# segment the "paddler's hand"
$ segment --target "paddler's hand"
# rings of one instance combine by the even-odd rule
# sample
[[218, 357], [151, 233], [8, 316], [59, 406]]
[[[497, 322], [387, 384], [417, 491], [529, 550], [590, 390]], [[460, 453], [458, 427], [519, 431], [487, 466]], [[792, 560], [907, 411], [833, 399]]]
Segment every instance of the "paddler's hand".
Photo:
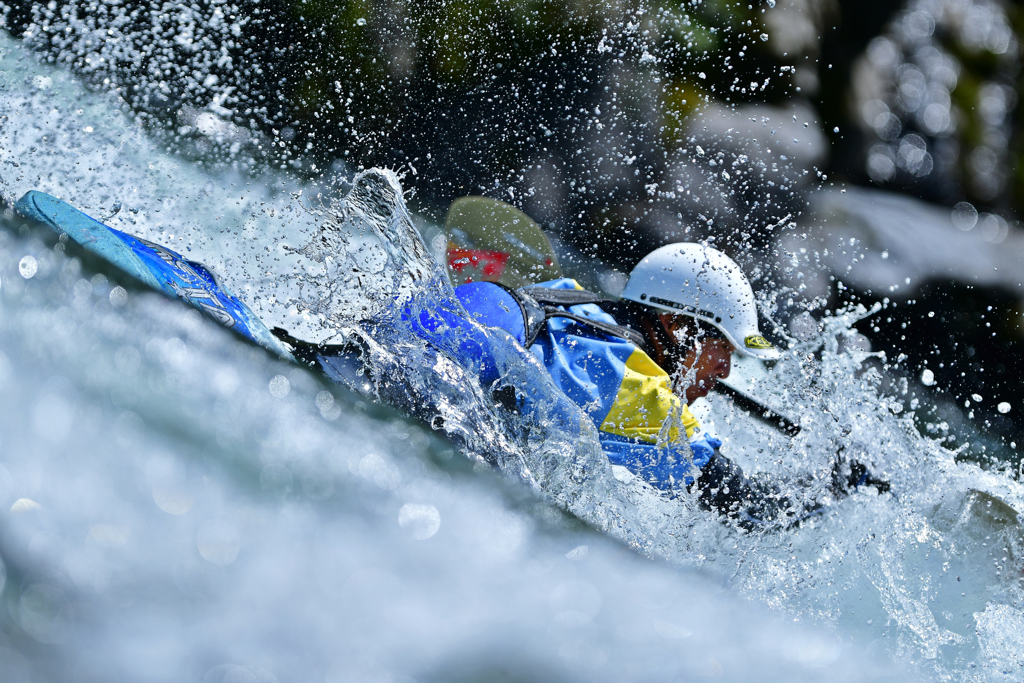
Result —
[[716, 452], [722, 445], [722, 441], [704, 432], [703, 436], [692, 439], [689, 443], [691, 450], [694, 464], [701, 469], [709, 462]]
[[879, 493], [887, 493], [891, 487], [890, 482], [874, 475], [864, 463], [851, 459], [845, 462], [841, 457], [837, 457], [832, 473], [833, 488], [836, 493], [848, 494], [862, 486], [871, 486], [876, 488]]

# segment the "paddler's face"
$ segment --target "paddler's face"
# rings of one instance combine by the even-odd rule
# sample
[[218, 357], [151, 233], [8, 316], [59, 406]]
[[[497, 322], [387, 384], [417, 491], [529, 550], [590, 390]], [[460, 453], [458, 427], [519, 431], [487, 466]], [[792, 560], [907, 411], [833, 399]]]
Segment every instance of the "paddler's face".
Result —
[[734, 348], [731, 343], [723, 339], [704, 340], [700, 345], [700, 352], [695, 348], [691, 348], [687, 353], [682, 363], [685, 375], [694, 377], [694, 382], [685, 388], [685, 398], [688, 404], [692, 404], [696, 399], [706, 396], [715, 385], [718, 379], [727, 378], [731, 371], [731, 359]]
[[[715, 385], [718, 379], [727, 378], [731, 371], [731, 360], [734, 347], [728, 340], [717, 338], [706, 337], [691, 345], [682, 356], [675, 377], [686, 377], [686, 386], [675, 386], [676, 392], [684, 395], [687, 404], [692, 404], [696, 399], [706, 396]], [[687, 326], [688, 322], [683, 316], [661, 314], [662, 323], [672, 337], [679, 330]]]

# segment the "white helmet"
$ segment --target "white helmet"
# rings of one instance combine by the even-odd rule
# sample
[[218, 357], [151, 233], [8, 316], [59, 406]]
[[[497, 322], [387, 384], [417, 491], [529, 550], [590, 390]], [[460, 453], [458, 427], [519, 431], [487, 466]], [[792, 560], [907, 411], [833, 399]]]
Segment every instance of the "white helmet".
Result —
[[764, 360], [779, 359], [780, 352], [759, 333], [756, 306], [751, 286], [737, 264], [729, 257], [714, 248], [694, 243], [679, 243], [664, 246], [647, 255], [632, 271], [621, 297], [663, 311], [690, 316], [715, 326], [742, 354]]

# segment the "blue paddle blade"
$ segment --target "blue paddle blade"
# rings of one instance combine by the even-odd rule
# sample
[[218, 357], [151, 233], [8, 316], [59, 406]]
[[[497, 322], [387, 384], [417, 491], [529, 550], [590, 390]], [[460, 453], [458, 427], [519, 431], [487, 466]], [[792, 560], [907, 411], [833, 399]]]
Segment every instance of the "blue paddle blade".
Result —
[[101, 257], [116, 267], [152, 288], [185, 301], [234, 332], [282, 356], [291, 357], [289, 351], [268, 329], [245, 304], [217, 283], [216, 279], [202, 264], [186, 259], [176, 252], [160, 245], [127, 234], [104, 225], [63, 201], [42, 192], [29, 191], [14, 206], [20, 214], [49, 226], [59, 233], [63, 233], [87, 250]]

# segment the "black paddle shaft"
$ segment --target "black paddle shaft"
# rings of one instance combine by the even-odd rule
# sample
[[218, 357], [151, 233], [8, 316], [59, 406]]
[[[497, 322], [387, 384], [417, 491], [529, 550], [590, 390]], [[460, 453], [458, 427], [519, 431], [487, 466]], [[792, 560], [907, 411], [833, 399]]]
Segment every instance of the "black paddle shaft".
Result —
[[774, 427], [788, 436], [795, 436], [801, 432], [800, 426], [785, 416], [775, 411], [762, 403], [755, 398], [731, 385], [718, 381], [715, 386], [716, 391], [730, 397], [736, 406], [749, 413], [754, 417]]

